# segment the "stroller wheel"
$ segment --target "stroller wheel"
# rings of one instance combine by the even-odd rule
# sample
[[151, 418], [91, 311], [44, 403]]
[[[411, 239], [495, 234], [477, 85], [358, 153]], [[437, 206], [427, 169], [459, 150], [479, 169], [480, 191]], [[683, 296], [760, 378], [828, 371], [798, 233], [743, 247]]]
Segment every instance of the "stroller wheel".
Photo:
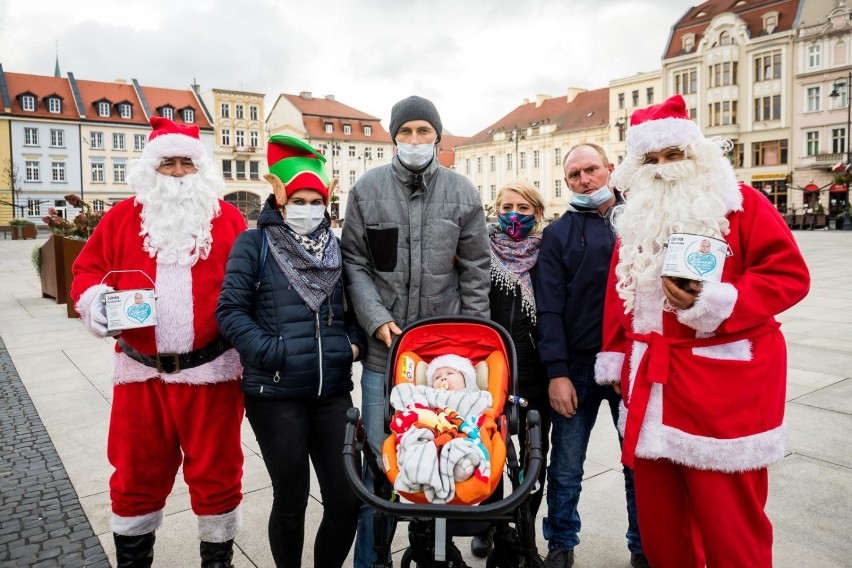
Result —
[[464, 561], [460, 551], [453, 543], [449, 543], [446, 552], [447, 559], [443, 562], [439, 562], [432, 559], [420, 563], [414, 562], [414, 553], [412, 547], [407, 548], [403, 554], [400, 564], [400, 568], [410, 568], [413, 566], [416, 568], [470, 568]]

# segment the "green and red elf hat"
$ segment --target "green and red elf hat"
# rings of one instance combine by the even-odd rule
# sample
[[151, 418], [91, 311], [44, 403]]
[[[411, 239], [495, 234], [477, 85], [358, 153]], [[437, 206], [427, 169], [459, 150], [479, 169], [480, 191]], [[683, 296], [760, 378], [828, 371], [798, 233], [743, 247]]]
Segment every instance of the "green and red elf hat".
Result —
[[323, 197], [324, 202], [328, 203], [330, 184], [325, 169], [326, 158], [310, 145], [303, 141], [286, 135], [273, 135], [269, 140], [267, 155], [269, 171], [283, 186], [284, 195], [279, 195], [280, 191], [274, 180], [269, 180], [273, 185], [278, 202], [281, 206], [293, 192], [303, 189], [310, 189], [319, 192]]

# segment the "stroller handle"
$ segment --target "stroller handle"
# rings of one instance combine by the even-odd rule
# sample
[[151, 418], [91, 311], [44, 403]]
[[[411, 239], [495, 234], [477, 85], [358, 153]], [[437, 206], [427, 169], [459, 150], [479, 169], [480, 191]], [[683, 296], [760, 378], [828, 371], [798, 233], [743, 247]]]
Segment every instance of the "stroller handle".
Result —
[[361, 448], [367, 449], [367, 440], [358, 440], [356, 435], [360, 419], [360, 411], [355, 407], [348, 409], [343, 453], [345, 475], [354, 492], [367, 505], [392, 515], [407, 517], [441, 518], [473, 521], [492, 520], [496, 516], [506, 514], [520, 506], [535, 486], [544, 460], [541, 445], [541, 429], [539, 412], [531, 409], [527, 415], [527, 423], [529, 434], [528, 469], [524, 474], [524, 481], [510, 494], [497, 502], [475, 505], [417, 504], [393, 502], [382, 499], [369, 490], [362, 480], [357, 458]]

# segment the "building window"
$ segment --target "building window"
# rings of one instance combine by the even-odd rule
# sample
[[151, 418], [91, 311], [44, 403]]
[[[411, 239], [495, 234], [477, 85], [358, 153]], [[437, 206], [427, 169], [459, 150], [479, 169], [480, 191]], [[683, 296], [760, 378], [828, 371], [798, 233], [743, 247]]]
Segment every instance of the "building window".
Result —
[[255, 130], [251, 130], [250, 132], [249, 130], [249, 138], [250, 146], [256, 149], [259, 145], [259, 132]]
[[646, 103], [649, 105], [654, 104], [654, 88], [649, 86], [646, 90]]
[[134, 134], [134, 151], [141, 151], [144, 149], [146, 142], [146, 136], [143, 134]]
[[534, 150], [533, 153], [533, 167], [536, 168], [540, 167], [540, 151], [538, 150]]
[[372, 132], [372, 127], [368, 125], [366, 127], [365, 125], [363, 129], [364, 131], [364, 135], [367, 136], [371, 136]]
[[65, 162], [52, 162], [51, 166], [52, 172], [52, 182], [66, 182], [66, 167]]
[[222, 174], [224, 178], [228, 179], [232, 179], [232, 160], [222, 160]]
[[821, 45], [819, 44], [808, 46], [808, 50], [807, 67], [811, 69], [817, 68], [821, 66]]
[[35, 160], [31, 161], [27, 160], [29, 161], [25, 161], [25, 181], [30, 182], [40, 182], [40, 166], [39, 162]]
[[757, 55], [754, 60], [755, 64], [754, 72], [756, 81], [763, 81], [781, 78], [781, 54], [780, 50], [767, 52]]
[[245, 164], [246, 162], [243, 160], [236, 160], [236, 178], [240, 180], [246, 179]]
[[554, 197], [557, 198], [561, 198], [562, 196], [562, 181], [561, 179], [557, 179], [554, 183]]
[[507, 171], [511, 171], [513, 168], [513, 158], [512, 154], [507, 154]]
[[122, 118], [128, 119], [132, 118], [132, 108], [130, 104], [126, 103], [119, 104], [119, 113]]
[[348, 155], [350, 158], [354, 158], [356, 155], [356, 148], [357, 147], [349, 145], [351, 146], [348, 146]]
[[847, 152], [846, 133], [846, 128], [835, 128], [831, 130], [832, 134], [832, 153], [843, 153]]
[[114, 163], [113, 166], [113, 173], [114, 183], [124, 183], [126, 175], [126, 163]]
[[194, 110], [190, 109], [184, 109], [183, 112], [183, 121], [186, 123], [191, 124], [195, 122], [194, 115]]
[[32, 199], [28, 199], [27, 206], [27, 216], [41, 216], [40, 207], [40, 201]]
[[763, 24], [765, 33], [770, 34], [774, 32], [777, 26], [778, 17], [776, 13], [772, 13], [770, 14], [766, 14], [763, 19]]
[[833, 65], [845, 65], [847, 62], [847, 43], [841, 40], [835, 43], [833, 47]]
[[90, 133], [91, 149], [104, 149], [103, 133], [101, 132], [94, 131]]
[[526, 152], [520, 152], [519, 161], [519, 165], [520, 169], [526, 169]]
[[379, 147], [378, 149], [377, 147], [377, 158], [382, 159], [383, 159], [384, 155], [384, 149], [383, 147]]
[[326, 133], [331, 134], [333, 131], [333, 127], [332, 123], [328, 122], [327, 121], [324, 125], [325, 134]]
[[99, 200], [95, 200], [92, 204], [92, 207], [94, 212], [103, 212], [105, 209], [105, 203], [103, 200], [97, 199]]
[[476, 165], [477, 163], [476, 169], [477, 173], [482, 173], [482, 159], [481, 157], [477, 157], [476, 160]]
[[554, 164], [558, 166], [562, 165], [561, 160], [561, 148], [555, 148], [554, 151]]
[[346, 135], [351, 135], [351, 125], [347, 124], [346, 124], [344, 125], [343, 126], [343, 134]]
[[710, 87], [716, 87], [736, 84], [737, 62], [724, 62], [710, 66]]
[[[831, 103], [830, 105], [832, 110], [837, 109], [846, 108], [848, 103], [848, 90], [845, 82], [840, 84], [835, 84], [833, 87], [833, 92], [829, 96]], [[831, 96], [834, 92], [838, 93], [835, 96]]]
[[31, 95], [25, 95], [21, 97], [21, 102], [22, 110], [30, 112], [35, 112], [35, 97]]
[[806, 156], [816, 156], [819, 152], [819, 131], [806, 131]]
[[694, 47], [695, 39], [695, 34], [687, 34], [682, 37], [682, 48], [683, 52], [688, 53], [692, 51]]
[[697, 93], [697, 69], [691, 69], [675, 73], [674, 78], [675, 92], [684, 95]]
[[250, 120], [254, 121], [258, 120], [258, 107], [254, 105], [250, 105], [249, 110]]
[[632, 106], [635, 107], [639, 106], [639, 91], [637, 90], [633, 90], [631, 94], [632, 98]]
[[339, 179], [339, 170], [334, 168], [332, 177], [335, 179]]
[[220, 114], [222, 118], [229, 118], [230, 116], [230, 104], [228, 103], [221, 103], [220, 106]]
[[39, 146], [38, 128], [34, 128], [24, 127], [24, 146]]
[[60, 148], [65, 146], [64, 137], [64, 131], [60, 129], [50, 129], [51, 147], [60, 147]]
[[249, 162], [249, 176], [251, 180], [259, 180], [259, 162], [255, 160]]
[[122, 133], [113, 133], [112, 138], [112, 150], [125, 150], [125, 135]]
[[733, 37], [729, 31], [722, 31], [719, 35], [718, 45], [722, 46], [725, 45], [730, 45], [734, 44]]
[[755, 100], [755, 120], [767, 121], [768, 120], [779, 120], [781, 117], [781, 99], [780, 95], [776, 95], [772, 96], [760, 97]]
[[624, 109], [625, 107], [625, 94], [623, 93], [618, 93], [618, 109]]
[[350, 170], [349, 175], [349, 183], [350, 187], [355, 184], [356, 174], [356, 170]]
[[245, 147], [245, 130], [235, 130], [235, 145], [238, 147]]
[[753, 143], [753, 166], [758, 166], [781, 165], [787, 163], [787, 154], [788, 140], [774, 140], [769, 141]]
[[101, 162], [91, 162], [91, 181], [94, 183], [104, 183], [105, 179], [104, 168], [104, 164]]
[[47, 100], [48, 104], [48, 109], [50, 113], [56, 114], [61, 113], [61, 100], [56, 97], [52, 97]]
[[110, 103], [103, 101], [98, 103], [97, 107], [98, 109], [98, 115], [102, 117], [109, 117], [111, 113], [110, 112]]
[[221, 145], [226, 146], [230, 146], [230, 129], [222, 129], [221, 132]]
[[816, 112], [821, 110], [821, 89], [818, 85], [814, 87], [808, 87], [806, 90], [806, 112]]
[[174, 109], [171, 107], [165, 107], [161, 109], [161, 116], [170, 120], [174, 120]]
[[495, 184], [491, 184], [490, 187], [490, 199], [492, 202], [496, 201], [496, 193], [497, 193]]
[[736, 124], [737, 105], [737, 101], [724, 101], [709, 104], [709, 126], [719, 126]]
[[730, 159], [731, 163], [734, 168], [740, 168], [744, 167], [744, 144], [738, 143], [734, 144], [730, 154]]
[[335, 143], [332, 147], [332, 156], [339, 156], [340, 154], [340, 145]]
[[244, 117], [244, 105], [240, 104], [236, 104], [235, 109], [236, 119], [243, 119]]

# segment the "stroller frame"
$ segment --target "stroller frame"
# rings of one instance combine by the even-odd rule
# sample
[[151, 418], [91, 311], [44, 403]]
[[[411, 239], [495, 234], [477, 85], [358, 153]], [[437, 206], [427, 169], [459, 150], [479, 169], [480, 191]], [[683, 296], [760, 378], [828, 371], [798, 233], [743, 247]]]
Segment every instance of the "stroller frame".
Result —
[[[391, 543], [399, 521], [409, 521], [409, 545], [402, 557], [401, 568], [407, 568], [413, 563], [419, 568], [461, 568], [465, 566], [460, 553], [448, 536], [471, 536], [482, 533], [490, 523], [505, 527], [514, 522], [517, 536], [510, 550], [502, 550], [503, 543], [497, 543], [486, 564], [488, 568], [523, 568], [544, 566], [535, 543], [535, 519], [530, 510], [529, 495], [535, 486], [544, 458], [541, 447], [540, 417], [535, 410], [528, 413], [524, 442], [528, 448], [526, 464], [519, 464], [511, 436], [519, 433], [517, 407], [509, 400], [518, 400], [515, 348], [508, 332], [498, 324], [486, 319], [468, 316], [426, 318], [407, 326], [391, 346], [386, 367], [387, 388], [385, 414], [385, 432], [389, 433], [391, 410], [389, 398], [396, 359], [402, 351], [402, 339], [413, 330], [433, 324], [474, 324], [488, 327], [499, 335], [507, 359], [509, 372], [508, 395], [498, 424], [506, 442], [506, 466], [512, 489], [511, 493], [496, 501], [474, 505], [400, 503], [383, 467], [381, 456], [368, 440], [357, 407], [348, 410], [344, 447], [344, 472], [354, 491], [363, 502], [376, 510], [374, 522], [374, 549], [378, 558], [372, 568], [385, 568], [385, 558], [389, 558]], [[363, 481], [357, 458], [363, 454], [363, 462], [373, 475], [374, 485], [372, 491]], [[474, 521], [467, 528], [457, 521]], [[448, 519], [456, 524], [448, 527]]]

